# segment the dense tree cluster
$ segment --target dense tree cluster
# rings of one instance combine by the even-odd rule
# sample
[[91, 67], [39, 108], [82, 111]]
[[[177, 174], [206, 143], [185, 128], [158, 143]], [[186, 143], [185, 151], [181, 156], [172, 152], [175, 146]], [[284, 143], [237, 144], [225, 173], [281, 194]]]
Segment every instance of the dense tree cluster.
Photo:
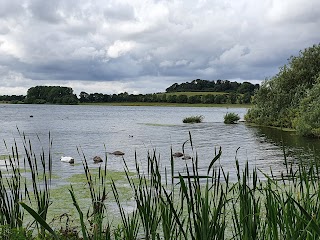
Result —
[[32, 87], [28, 89], [26, 98], [25, 102], [28, 103], [35, 103], [39, 104], [43, 103], [62, 104], [77, 104], [78, 100], [77, 96], [73, 93], [73, 89], [69, 87], [53, 86], [35, 86], [37, 87]]
[[181, 84], [175, 83], [166, 89], [166, 92], [170, 93], [171, 92], [225, 92], [230, 93], [230, 92], [243, 94], [245, 93], [249, 93], [253, 95], [255, 90], [259, 88], [259, 84], [255, 84], [255, 85], [249, 82], [245, 82], [241, 83], [235, 82], [236, 81], [231, 82], [228, 80], [221, 80], [213, 81], [197, 79], [190, 82], [182, 83]]
[[247, 112], [246, 119], [247, 121], [263, 125], [292, 128], [296, 129], [299, 134], [306, 136], [320, 137], [320, 43], [304, 50], [300, 52], [298, 56], [291, 57], [288, 64], [281, 67], [279, 73], [275, 76], [265, 81], [254, 96], [254, 107]]

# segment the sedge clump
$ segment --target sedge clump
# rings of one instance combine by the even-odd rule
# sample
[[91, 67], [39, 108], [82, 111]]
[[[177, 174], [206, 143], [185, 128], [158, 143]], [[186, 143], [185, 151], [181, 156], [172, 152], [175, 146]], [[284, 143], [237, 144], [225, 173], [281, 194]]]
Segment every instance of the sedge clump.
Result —
[[203, 121], [204, 117], [201, 115], [197, 116], [195, 116], [187, 117], [183, 119], [183, 123], [201, 123]]
[[238, 114], [234, 113], [227, 113], [224, 117], [224, 123], [227, 124], [235, 124], [238, 120], [239, 122], [240, 118]]

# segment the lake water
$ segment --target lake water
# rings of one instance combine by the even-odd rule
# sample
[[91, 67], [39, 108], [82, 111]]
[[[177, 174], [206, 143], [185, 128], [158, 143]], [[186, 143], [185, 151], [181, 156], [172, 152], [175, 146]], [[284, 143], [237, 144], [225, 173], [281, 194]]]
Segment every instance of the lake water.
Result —
[[[230, 172], [231, 178], [235, 178], [235, 157], [243, 165], [247, 160], [251, 167], [257, 167], [267, 173], [271, 167], [274, 171], [281, 171], [284, 167], [284, 160], [282, 146], [282, 142], [291, 162], [300, 156], [306, 159], [317, 157], [320, 149], [319, 140], [310, 140], [298, 137], [292, 132], [282, 132], [275, 129], [251, 127], [243, 123], [232, 125], [223, 124], [223, 116], [228, 112], [236, 112], [242, 119], [248, 109], [242, 108], [206, 108], [184, 107], [139, 107], [97, 106], [23, 105], [0, 105], [0, 121], [1, 125], [0, 138], [10, 147], [17, 141], [19, 151], [23, 154], [22, 141], [17, 129], [22, 132], [30, 139], [35, 153], [39, 155], [43, 146], [46, 152], [48, 146], [49, 132], [52, 139], [53, 168], [54, 174], [60, 177], [58, 183], [65, 184], [64, 180], [74, 174], [83, 173], [80, 156], [77, 149], [81, 149], [92, 167], [99, 167], [93, 163], [92, 158], [97, 155], [104, 158], [106, 152], [112, 152], [118, 150], [125, 152], [124, 158], [130, 168], [134, 168], [134, 157], [136, 152], [138, 160], [143, 167], [146, 163], [147, 152], [155, 150], [160, 157], [161, 167], [170, 166], [170, 151], [182, 151], [182, 144], [189, 139], [189, 131], [191, 134], [194, 147], [193, 152], [188, 142], [184, 150], [190, 155], [198, 155], [200, 169], [205, 172], [214, 156], [215, 150], [222, 146], [222, 155], [219, 163], [223, 166], [225, 171]], [[110, 170], [123, 170], [123, 158], [108, 154], [108, 164]], [[204, 115], [204, 122], [200, 124], [186, 124], [182, 123], [183, 118], [193, 115]], [[175, 159], [175, 169], [181, 172], [185, 170], [186, 161], [179, 159]], [[76, 162], [74, 165], [60, 162], [61, 155], [74, 157]], [[0, 145], [0, 155], [7, 155], [8, 151], [4, 143]]]

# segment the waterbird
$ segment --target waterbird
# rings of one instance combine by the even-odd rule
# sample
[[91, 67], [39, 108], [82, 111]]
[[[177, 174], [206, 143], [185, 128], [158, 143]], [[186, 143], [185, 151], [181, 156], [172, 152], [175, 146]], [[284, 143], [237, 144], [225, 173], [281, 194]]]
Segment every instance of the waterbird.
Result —
[[74, 163], [74, 158], [72, 157], [66, 156], [62, 156], [60, 160], [62, 161], [60, 162], [66, 162], [72, 164]]
[[96, 163], [103, 162], [102, 158], [99, 156], [95, 156], [93, 159], [94, 162]]
[[176, 152], [171, 155], [174, 157], [182, 157], [184, 154], [180, 152]]
[[108, 153], [113, 155], [120, 156], [124, 155], [126, 154], [120, 151], [115, 151], [113, 152], [108, 152]]

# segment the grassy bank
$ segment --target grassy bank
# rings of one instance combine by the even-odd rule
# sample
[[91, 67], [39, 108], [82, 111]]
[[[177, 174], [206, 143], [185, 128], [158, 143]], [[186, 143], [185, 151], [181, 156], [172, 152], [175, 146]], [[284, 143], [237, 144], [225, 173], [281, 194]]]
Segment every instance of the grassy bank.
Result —
[[110, 103], [81, 103], [78, 105], [93, 105], [112, 106], [150, 106], [169, 107], [212, 107], [231, 108], [249, 108], [253, 105], [249, 104], [204, 104], [200, 103], [196, 104], [180, 103], [171, 103], [153, 102], [114, 102]]
[[261, 127], [275, 129], [280, 130], [286, 132], [296, 132], [296, 130], [292, 128], [277, 127], [271, 126], [266, 126], [257, 124], [255, 123], [247, 122], [245, 123], [249, 126], [256, 127]]
[[[224, 149], [216, 149], [215, 155], [207, 168], [199, 170], [197, 154], [194, 152], [192, 159], [186, 162], [185, 172], [175, 172], [175, 161], [180, 161], [171, 154], [170, 165], [163, 168], [157, 151], [148, 152], [147, 161], [140, 166], [138, 156], [126, 161], [135, 161], [135, 173], [130, 172], [124, 160], [124, 172], [119, 174], [110, 173], [106, 161], [95, 169], [90, 169], [83, 154], [83, 174], [75, 176], [70, 180], [70, 186], [65, 194], [67, 204], [72, 204], [74, 209], [68, 221], [61, 222], [61, 226], [54, 228], [48, 216], [51, 207], [56, 206], [50, 201], [57, 201], [52, 197], [56, 189], [51, 190], [52, 179], [51, 154], [35, 154], [30, 144], [26, 139], [23, 160], [17, 148], [13, 147], [9, 157], [10, 165], [5, 169], [0, 169], [0, 191], [1, 195], [0, 232], [1, 239], [152, 239], [279, 239], [320, 239], [320, 193], [319, 189], [320, 171], [320, 164], [312, 159], [306, 165], [301, 162], [288, 163], [285, 155], [283, 156], [284, 170], [281, 174], [263, 173], [247, 164], [242, 166], [235, 159], [236, 181], [230, 181], [229, 175], [219, 164], [219, 159]], [[125, 193], [131, 193], [127, 200], [121, 197], [121, 192], [124, 185], [131, 190]], [[130, 211], [126, 207], [128, 199], [136, 205]], [[191, 136], [182, 148], [187, 144], [193, 149]], [[30, 214], [36, 222], [28, 221], [25, 216]], [[113, 206], [115, 212], [109, 213], [107, 205]], [[61, 213], [56, 215], [65, 216], [65, 209], [60, 209]], [[26, 176], [23, 172], [24, 168], [30, 175]], [[32, 180], [31, 184], [27, 184], [26, 178]], [[82, 198], [88, 198], [84, 205]], [[114, 218], [119, 217], [115, 225]], [[24, 162], [26, 167], [19, 165]], [[73, 222], [70, 219], [79, 219]]]
[[171, 92], [169, 93], [158, 93], [158, 95], [165, 95], [170, 96], [174, 95], [178, 96], [181, 95], [185, 95], [189, 97], [192, 96], [196, 96], [213, 95], [221, 95], [230, 94], [226, 92]]

